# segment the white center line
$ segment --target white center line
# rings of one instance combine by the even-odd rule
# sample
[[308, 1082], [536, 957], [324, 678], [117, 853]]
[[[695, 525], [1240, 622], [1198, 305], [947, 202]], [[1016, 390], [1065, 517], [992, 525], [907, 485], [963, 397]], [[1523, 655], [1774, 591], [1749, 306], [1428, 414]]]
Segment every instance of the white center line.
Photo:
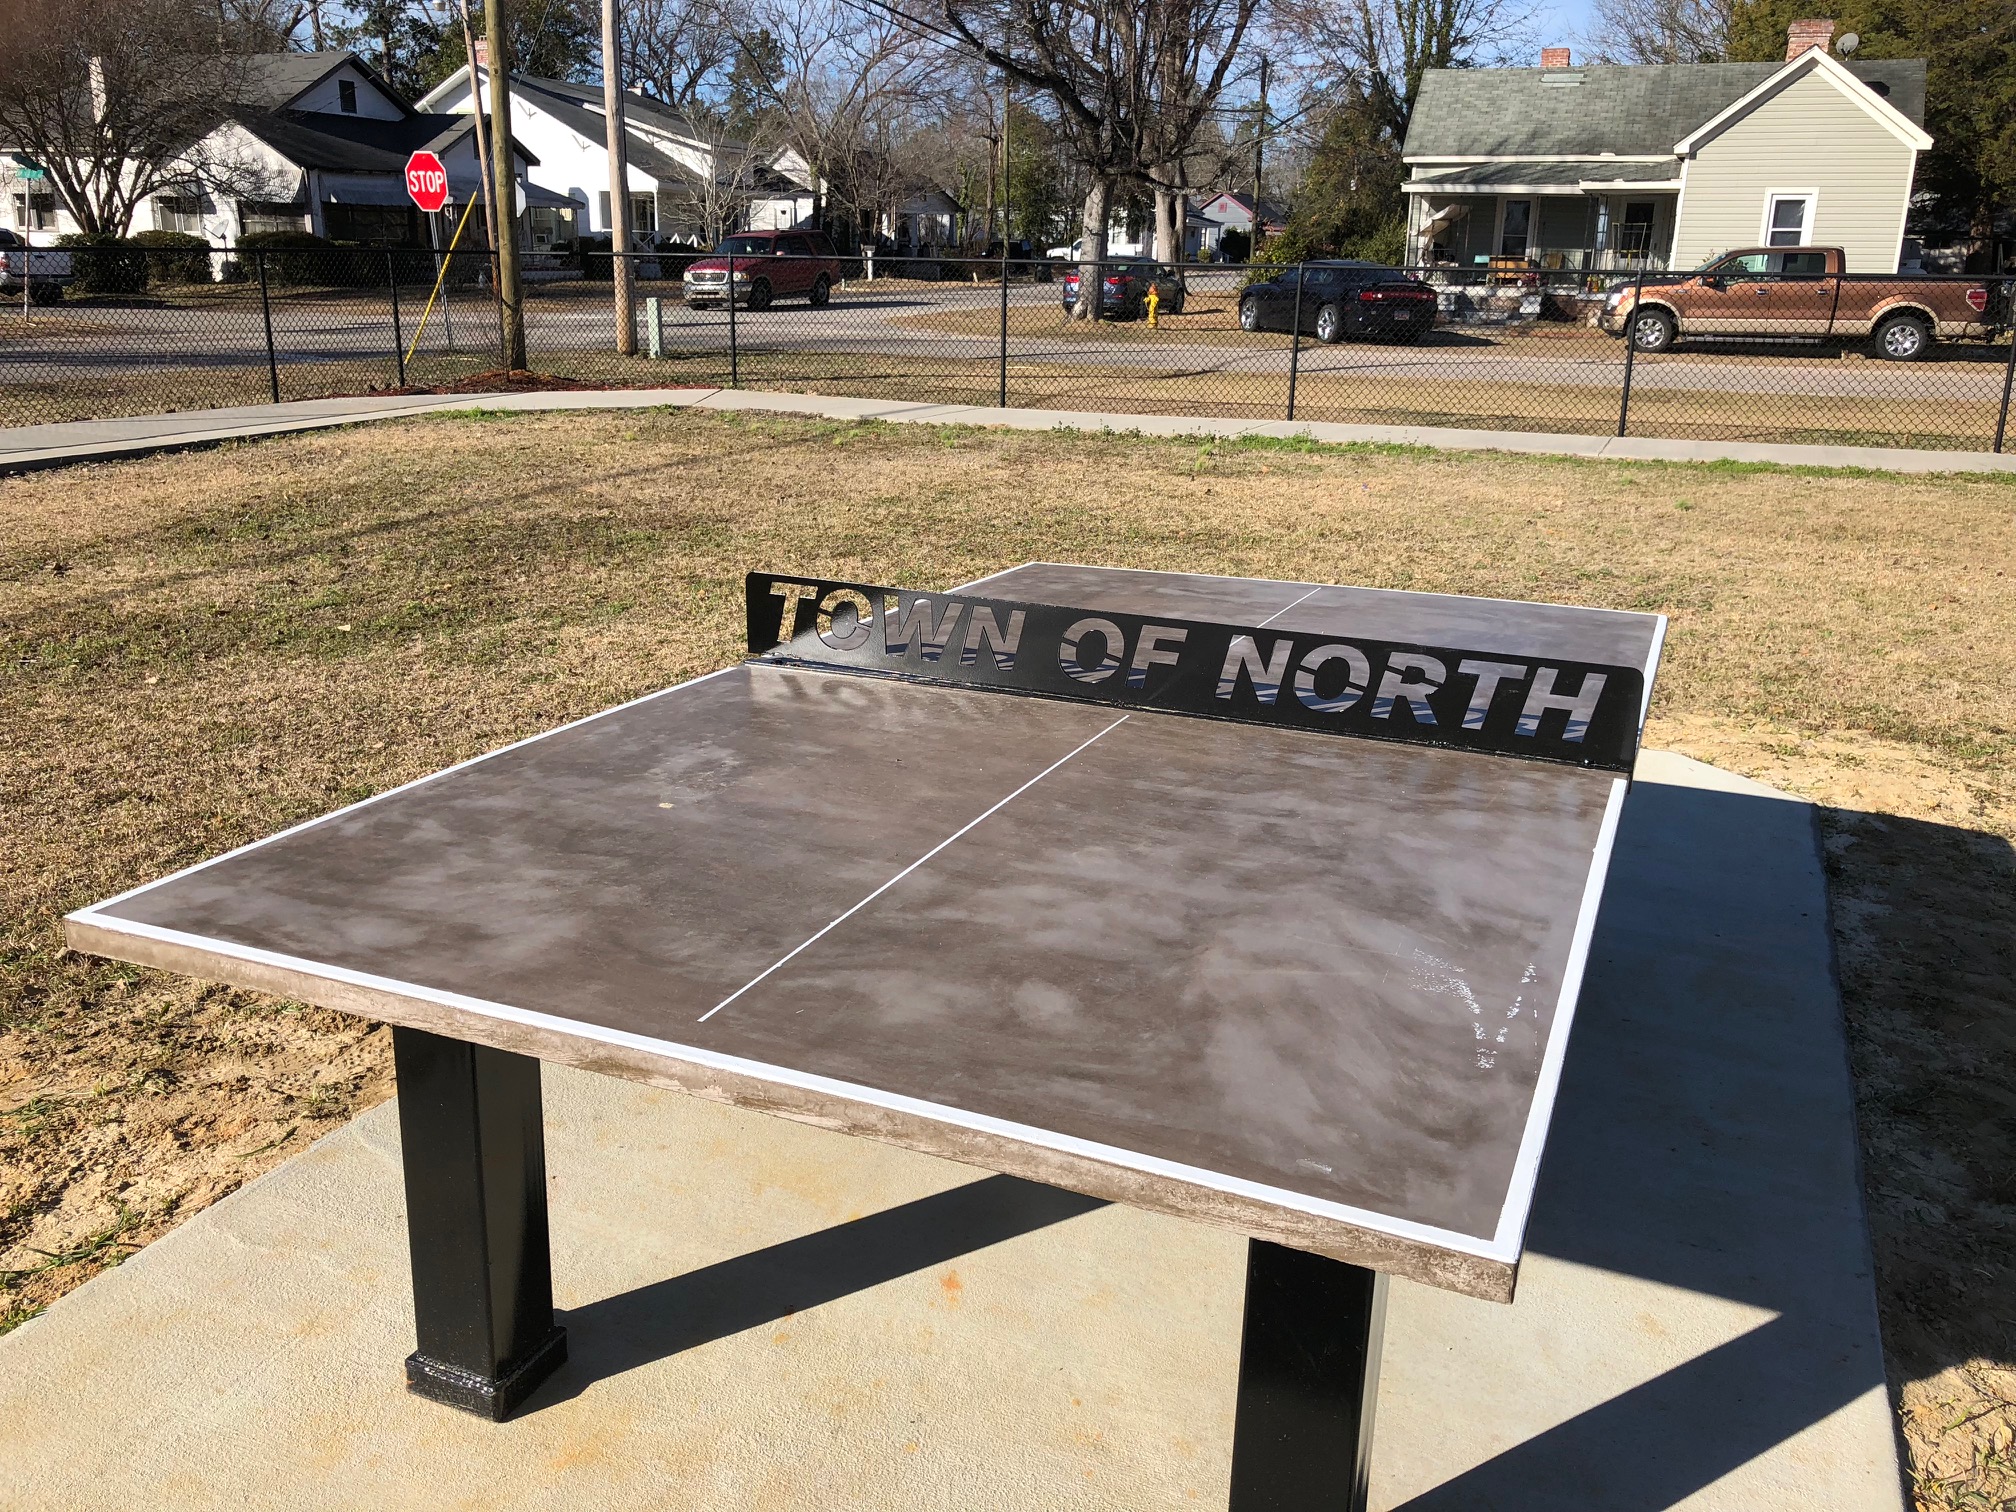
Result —
[[874, 890], [699, 1017], [695, 1022], [704, 1022], [786, 964], [792, 959], [992, 815], [1131, 717], [1123, 715], [1007, 795]]
[[1322, 591], [1322, 585], [1311, 589], [1283, 608], [1259, 623], [1255, 628], [1263, 628], [1307, 599]]

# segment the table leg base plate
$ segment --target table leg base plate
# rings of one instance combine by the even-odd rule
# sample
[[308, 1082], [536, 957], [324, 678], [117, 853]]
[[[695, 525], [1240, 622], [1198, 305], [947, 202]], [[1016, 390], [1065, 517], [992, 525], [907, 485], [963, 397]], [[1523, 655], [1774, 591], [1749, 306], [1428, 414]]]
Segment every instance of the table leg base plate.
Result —
[[566, 1331], [556, 1326], [551, 1335], [514, 1368], [501, 1377], [489, 1377], [415, 1352], [405, 1360], [407, 1387], [413, 1394], [501, 1422], [566, 1360]]

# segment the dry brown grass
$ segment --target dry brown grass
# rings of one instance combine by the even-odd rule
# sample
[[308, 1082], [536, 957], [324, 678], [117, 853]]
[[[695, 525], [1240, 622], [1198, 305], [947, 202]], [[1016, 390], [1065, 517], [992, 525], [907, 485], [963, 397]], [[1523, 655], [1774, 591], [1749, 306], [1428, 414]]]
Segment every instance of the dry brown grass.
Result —
[[1926, 1508], [2007, 1505], [2016, 1399], [2010, 1231], [2016, 1212], [2016, 982], [2010, 837], [2016, 834], [2016, 486], [1984, 477], [1906, 478], [897, 427], [662, 412], [420, 421], [0, 482], [0, 1272], [0, 1312], [17, 1319], [385, 1092], [382, 1036], [336, 1016], [63, 953], [60, 913], [362, 794], [735, 657], [742, 571], [753, 564], [931, 586], [1038, 556], [1547, 599], [1663, 611], [1674, 618], [1652, 740], [1811, 794], [1824, 807], [1888, 1351]]

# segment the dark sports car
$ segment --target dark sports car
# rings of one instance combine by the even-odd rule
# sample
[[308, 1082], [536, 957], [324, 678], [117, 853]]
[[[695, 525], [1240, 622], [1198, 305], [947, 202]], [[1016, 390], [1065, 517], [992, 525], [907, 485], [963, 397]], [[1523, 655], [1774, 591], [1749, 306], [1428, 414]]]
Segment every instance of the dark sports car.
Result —
[[[1396, 268], [1371, 262], [1336, 260], [1301, 264], [1301, 330], [1328, 344], [1349, 339], [1418, 342], [1434, 325], [1438, 302], [1434, 288]], [[1246, 331], [1289, 330], [1295, 323], [1297, 269], [1290, 266], [1240, 292], [1239, 322]]]

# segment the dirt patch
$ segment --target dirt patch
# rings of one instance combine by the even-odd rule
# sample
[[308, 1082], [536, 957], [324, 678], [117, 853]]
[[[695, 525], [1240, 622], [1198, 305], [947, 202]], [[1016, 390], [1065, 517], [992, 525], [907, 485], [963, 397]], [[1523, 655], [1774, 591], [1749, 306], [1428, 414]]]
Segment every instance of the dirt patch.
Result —
[[1909, 478], [1050, 434], [856, 425], [727, 413], [445, 416], [0, 481], [0, 1265], [0, 1311], [16, 1320], [385, 1093], [383, 1034], [336, 1016], [63, 952], [61, 913], [388, 785], [734, 659], [749, 565], [930, 586], [1040, 557], [1600, 604], [1672, 615], [1651, 740], [1806, 794], [1823, 806], [1887, 1346], [1923, 1507], [1995, 1506], [2010, 1499], [2012, 1224], [2016, 1219], [2016, 872], [2016, 624], [2007, 565], [2016, 559], [2016, 486], [1990, 477]]

